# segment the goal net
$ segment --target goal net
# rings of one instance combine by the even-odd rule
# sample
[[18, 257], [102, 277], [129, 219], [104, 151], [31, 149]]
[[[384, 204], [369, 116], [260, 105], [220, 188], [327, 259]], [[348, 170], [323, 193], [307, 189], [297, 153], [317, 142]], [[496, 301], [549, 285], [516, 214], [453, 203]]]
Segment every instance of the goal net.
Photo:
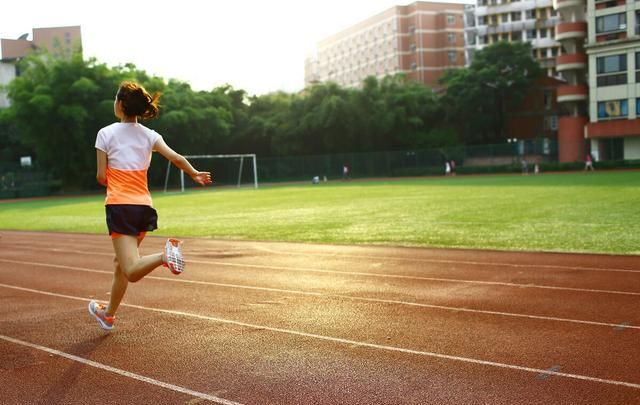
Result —
[[[244, 185], [250, 185], [258, 189], [257, 165], [256, 154], [226, 154], [224, 155], [189, 155], [185, 156], [189, 161], [198, 160], [194, 165], [198, 170], [211, 172], [214, 185], [221, 186], [235, 186], [240, 187]], [[189, 178], [185, 179], [185, 175], [183, 171], [174, 167], [172, 163], [168, 162], [165, 175], [164, 184], [164, 192], [177, 189], [184, 193], [185, 189], [199, 186]]]

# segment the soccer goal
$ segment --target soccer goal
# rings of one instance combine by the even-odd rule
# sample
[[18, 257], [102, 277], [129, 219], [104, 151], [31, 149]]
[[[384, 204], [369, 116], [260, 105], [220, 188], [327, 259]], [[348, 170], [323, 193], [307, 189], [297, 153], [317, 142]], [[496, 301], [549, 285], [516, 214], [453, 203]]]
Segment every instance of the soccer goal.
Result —
[[[212, 172], [212, 177], [215, 184], [227, 184], [231, 185], [231, 179], [239, 188], [243, 183], [243, 178], [247, 184], [247, 177], [251, 177], [248, 182], [253, 184], [253, 188], [258, 188], [257, 161], [255, 154], [225, 154], [223, 155], [189, 155], [183, 156], [189, 160], [205, 160], [195, 165], [198, 170]], [[173, 164], [168, 161], [165, 177], [164, 192], [167, 192], [170, 187], [170, 175]], [[185, 176], [183, 171], [179, 170], [179, 185], [181, 193], [185, 191]], [[253, 167], [248, 170], [244, 170], [245, 160]], [[216, 180], [218, 174], [224, 177], [225, 181], [221, 182]]]

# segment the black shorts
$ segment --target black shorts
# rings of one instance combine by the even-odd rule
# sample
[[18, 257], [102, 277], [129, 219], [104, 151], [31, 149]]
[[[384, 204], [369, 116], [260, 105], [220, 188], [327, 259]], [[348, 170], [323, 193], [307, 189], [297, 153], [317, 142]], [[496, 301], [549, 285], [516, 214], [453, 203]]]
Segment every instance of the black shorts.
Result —
[[140, 205], [117, 204], [115, 205], [105, 205], [106, 215], [106, 221], [110, 236], [114, 233], [125, 235], [137, 236], [143, 233], [157, 229], [157, 220], [158, 218], [156, 210], [150, 206]]

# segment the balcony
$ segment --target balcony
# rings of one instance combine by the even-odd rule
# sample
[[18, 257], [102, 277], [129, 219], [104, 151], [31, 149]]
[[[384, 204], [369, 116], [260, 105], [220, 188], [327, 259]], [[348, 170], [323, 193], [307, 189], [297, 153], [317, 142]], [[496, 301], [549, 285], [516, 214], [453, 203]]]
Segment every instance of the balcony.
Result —
[[584, 0], [554, 0], [554, 8], [558, 11], [560, 11], [566, 9], [575, 8], [579, 8], [583, 9], [586, 5], [586, 1]]
[[583, 21], [581, 22], [561, 22], [557, 25], [556, 30], [556, 40], [561, 41], [566, 39], [579, 38], [585, 38], [587, 34], [587, 22]]
[[578, 101], [582, 101], [587, 100], [588, 96], [588, 88], [586, 84], [579, 84], [577, 85], [564, 85], [558, 86], [557, 91], [557, 101], [560, 103], [565, 102]]
[[606, 42], [626, 39], [627, 38], [627, 34], [626, 30], [622, 31], [621, 31], [609, 33], [599, 33], [601, 34], [596, 33], [596, 42]]
[[573, 54], [559, 55], [556, 60], [556, 67], [557, 71], [572, 70], [582, 69], [586, 69], [588, 60], [587, 59], [587, 55], [583, 53], [579, 53], [577, 54]]

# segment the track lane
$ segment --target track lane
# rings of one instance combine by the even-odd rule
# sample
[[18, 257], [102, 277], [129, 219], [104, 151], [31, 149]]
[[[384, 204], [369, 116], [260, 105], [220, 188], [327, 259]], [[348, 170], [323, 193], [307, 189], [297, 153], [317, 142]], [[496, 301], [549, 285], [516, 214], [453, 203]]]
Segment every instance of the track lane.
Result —
[[[637, 398], [638, 388], [566, 377], [543, 372], [508, 369], [446, 359], [377, 350], [360, 345], [348, 345], [299, 336], [293, 339], [282, 339], [279, 333], [264, 329], [255, 330], [245, 326], [229, 324], [215, 325], [198, 319], [194, 320], [168, 314], [157, 313], [152, 323], [138, 309], [125, 307], [123, 312], [134, 321], [121, 326], [118, 334], [112, 333], [92, 355], [92, 360], [172, 383], [188, 385], [190, 389], [217, 394], [245, 404], [394, 404], [525, 403], [530, 404], [561, 403], [631, 403]], [[12, 332], [15, 338], [29, 340], [35, 344], [47, 344], [55, 349], [76, 354], [73, 349], [105, 334], [95, 328], [87, 328], [76, 306], [75, 310], [63, 311], [62, 320], [69, 328], [52, 330], [35, 318], [30, 322], [21, 321], [22, 327]], [[50, 306], [63, 305], [60, 298], [27, 294], [22, 299]], [[19, 293], [13, 293], [15, 302], [20, 305]], [[149, 347], [141, 346], [139, 342], [155, 342]]]
[[[482, 314], [436, 310], [428, 308], [402, 308], [384, 303], [356, 302], [334, 297], [309, 297], [265, 291], [246, 291], [239, 295], [233, 290], [208, 286], [166, 282], [161, 280], [150, 279], [130, 287], [126, 302], [131, 305], [142, 305], [252, 324], [374, 344], [388, 344], [406, 349], [438, 353], [510, 364], [523, 364], [529, 367], [546, 369], [549, 362], [560, 364], [572, 373], [583, 374], [590, 372], [600, 378], [640, 382], [640, 370], [627, 370], [629, 356], [636, 352], [637, 341], [640, 330], [617, 330], [611, 327], [584, 325], [570, 325], [532, 319], [527, 320]], [[33, 271], [28, 266], [8, 275], [0, 272], [0, 283], [15, 285], [76, 296], [93, 295], [100, 284], [109, 289], [111, 274], [80, 273], [74, 277], [74, 284], [59, 282], [71, 279], [58, 269], [52, 272]], [[96, 298], [107, 299], [106, 292]]]
[[[392, 303], [360, 302], [341, 297], [287, 295], [280, 292], [172, 282], [151, 278], [131, 287], [125, 300], [130, 306], [123, 306], [114, 348], [126, 357], [128, 364], [109, 350], [99, 350], [106, 363], [123, 364], [159, 377], [174, 376], [168, 370], [189, 374], [188, 367], [204, 367], [209, 380], [189, 379], [193, 388], [252, 403], [342, 403], [347, 404], [446, 403], [635, 403], [639, 397], [633, 381], [613, 379], [597, 382], [604, 375], [622, 375], [635, 381], [639, 378], [630, 364], [637, 364], [637, 330], [589, 325], [557, 327], [557, 322], [524, 320], [503, 322], [493, 315], [408, 307]], [[496, 293], [496, 286], [447, 286], [433, 282], [391, 282], [364, 276], [313, 273], [304, 275], [280, 270], [213, 271], [208, 264], [192, 264], [189, 276], [204, 281], [232, 281], [247, 284], [248, 278], [265, 285], [292, 288], [306, 287], [320, 291], [410, 298], [450, 300], [452, 295], [483, 305], [531, 308], [539, 295], [526, 293], [528, 289], [509, 287], [509, 294]], [[16, 311], [0, 312], [0, 334], [9, 330], [20, 336], [62, 348], [73, 348], [73, 342], [85, 342], [97, 327], [87, 329], [86, 294], [73, 299], [0, 287], [0, 301]], [[78, 267], [101, 266], [108, 273], [91, 273], [65, 270], [45, 271], [26, 266], [0, 272], [0, 281], [22, 283], [55, 291], [85, 294], [93, 287], [93, 295], [105, 298], [110, 278], [109, 240], [83, 236], [54, 243], [43, 238], [29, 248], [21, 242], [11, 245], [17, 257], [37, 253], [39, 242], [46, 254], [33, 257], [58, 263], [68, 249], [84, 242], [88, 249], [101, 253], [94, 263], [81, 263], [89, 255], [73, 255]], [[598, 315], [603, 307], [611, 309], [610, 315], [632, 314], [638, 303], [637, 296], [610, 304], [608, 299], [583, 300], [582, 293], [545, 296], [546, 310], [553, 311], [553, 304], [569, 314], [584, 307], [582, 313]], [[270, 255], [283, 256], [269, 251], [286, 245], [251, 243], [255, 247], [232, 248], [230, 242], [192, 241], [193, 253], [223, 261], [267, 260]], [[470, 361], [470, 357], [453, 358], [436, 351], [391, 351], [396, 343], [400, 349], [415, 342], [424, 344], [426, 335], [428, 348], [458, 348], [473, 353], [508, 356], [540, 365], [540, 369], [499, 366]], [[40, 318], [43, 303], [53, 307], [71, 329], [51, 331]], [[616, 263], [598, 263], [613, 277], [635, 273], [626, 258]], [[335, 261], [324, 262], [327, 268], [366, 260], [338, 247]], [[311, 263], [326, 255], [330, 246], [297, 246], [312, 251]], [[226, 389], [217, 384], [230, 374], [237, 377]], [[421, 266], [426, 260], [401, 260], [400, 255], [392, 260]], [[565, 272], [569, 269], [551, 264], [542, 271]], [[152, 353], [140, 346], [140, 342], [154, 341]], [[407, 249], [382, 250], [384, 258]], [[151, 237], [147, 246], [152, 250], [162, 240]], [[388, 341], [382, 332], [390, 330], [399, 332]], [[328, 331], [344, 334], [337, 337], [313, 333]], [[533, 342], [525, 348], [507, 342]], [[222, 343], [224, 350], [200, 342]], [[585, 366], [590, 374], [571, 373]], [[584, 278], [598, 272], [581, 269]], [[297, 263], [289, 257], [278, 258], [285, 263]], [[607, 271], [615, 266], [631, 271]], [[243, 392], [236, 387], [243, 384], [250, 389]], [[219, 361], [212, 365], [211, 350]], [[487, 344], [501, 347], [482, 350]], [[593, 378], [585, 380], [561, 374]], [[611, 383], [629, 381], [632, 386]], [[104, 284], [102, 291], [97, 287], [101, 278]], [[183, 350], [176, 355], [174, 343]], [[153, 354], [167, 360], [159, 363]], [[375, 252], [375, 248], [353, 250]], [[461, 266], [446, 270], [460, 272]], [[62, 249], [57, 254], [45, 249]], [[513, 262], [511, 269], [523, 269]], [[406, 271], [394, 265], [392, 271]], [[180, 307], [184, 313], [170, 312]], [[611, 359], [602, 356], [609, 350]], [[286, 304], [277, 304], [284, 296]]]

